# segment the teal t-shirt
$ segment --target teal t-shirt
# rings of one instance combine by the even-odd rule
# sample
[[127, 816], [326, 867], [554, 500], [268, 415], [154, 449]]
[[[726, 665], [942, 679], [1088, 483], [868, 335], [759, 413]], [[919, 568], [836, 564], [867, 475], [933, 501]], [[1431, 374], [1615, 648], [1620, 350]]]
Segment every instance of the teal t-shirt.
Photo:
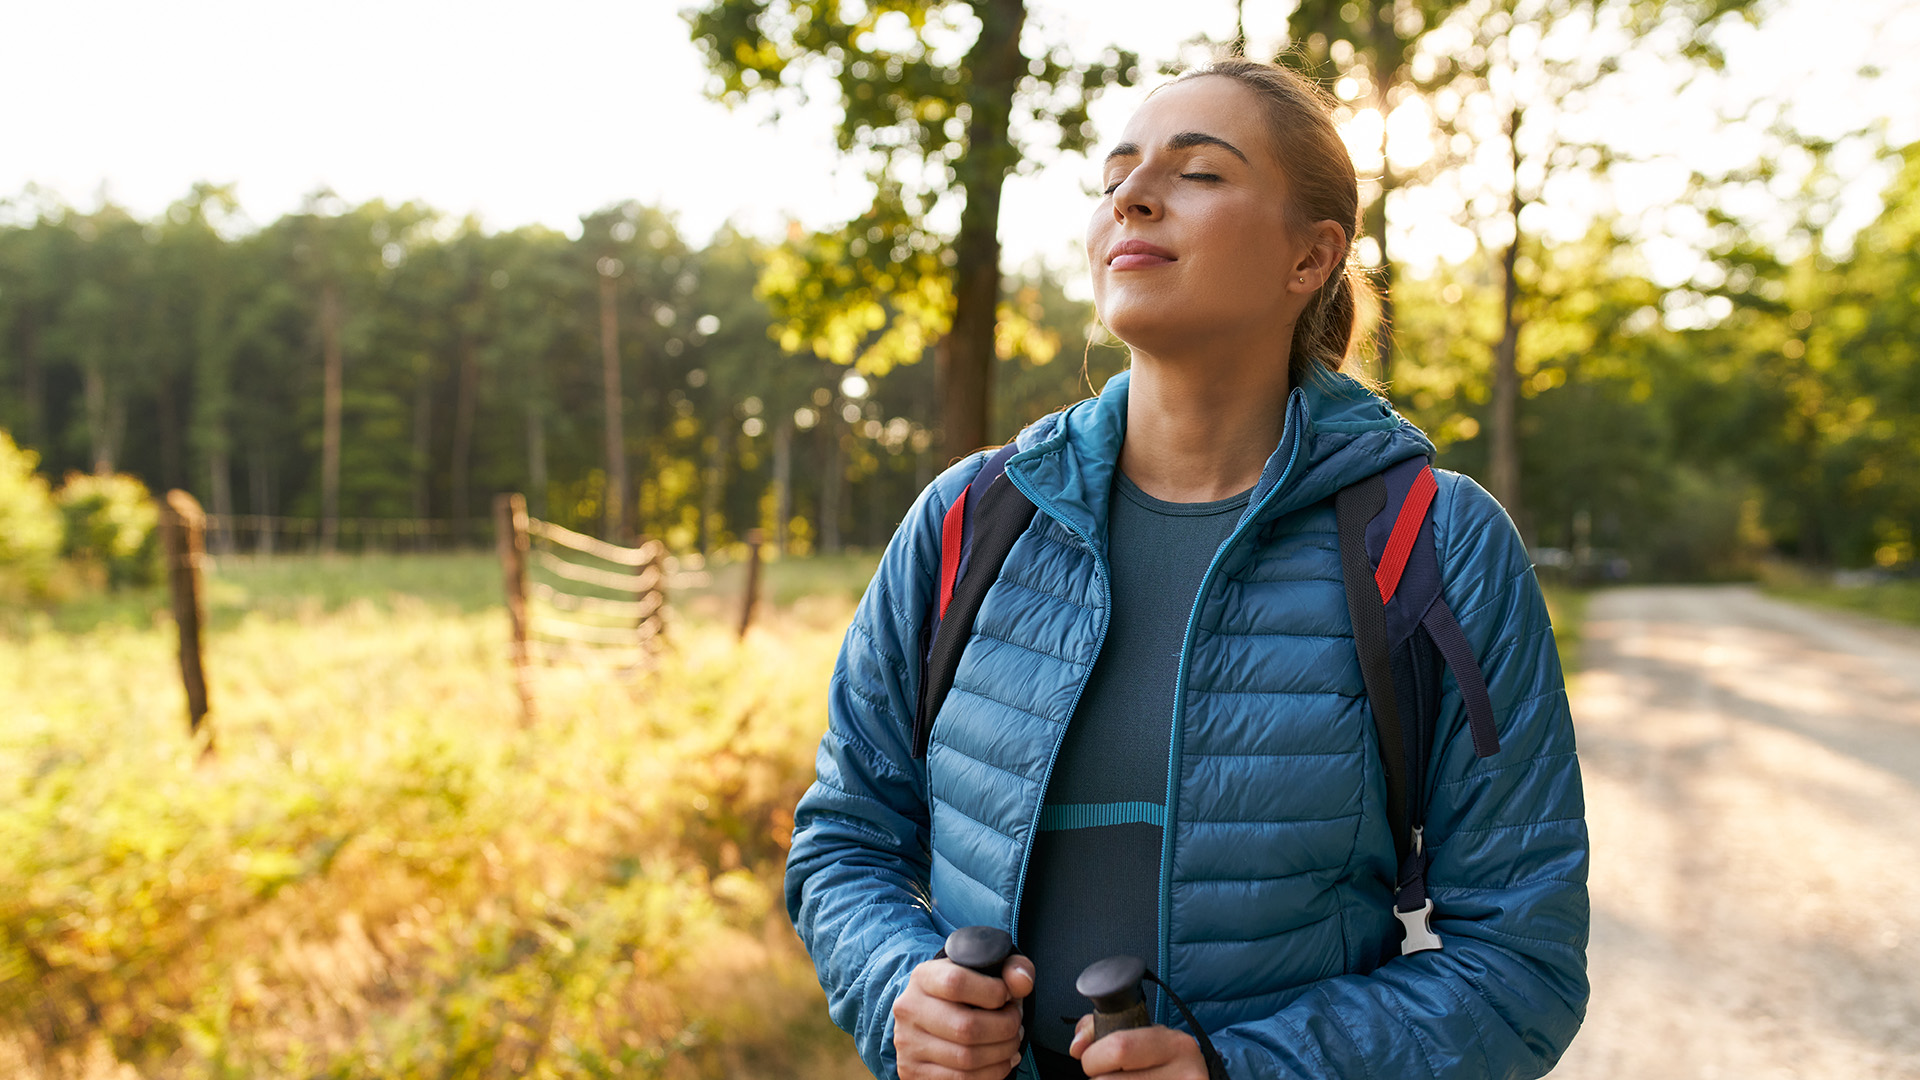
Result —
[[1066, 1053], [1076, 1020], [1091, 1008], [1073, 987], [1086, 965], [1114, 954], [1132, 954], [1153, 965], [1157, 952], [1159, 875], [1174, 690], [1187, 625], [1204, 572], [1241, 517], [1251, 492], [1208, 503], [1179, 504], [1153, 499], [1117, 470], [1107, 523], [1112, 605], [1103, 647], [1071, 721], [1049, 781], [1019, 916], [1021, 950], [1035, 962], [1036, 986], [1027, 1011], [1027, 1028], [1044, 1075], [1082, 1075]]

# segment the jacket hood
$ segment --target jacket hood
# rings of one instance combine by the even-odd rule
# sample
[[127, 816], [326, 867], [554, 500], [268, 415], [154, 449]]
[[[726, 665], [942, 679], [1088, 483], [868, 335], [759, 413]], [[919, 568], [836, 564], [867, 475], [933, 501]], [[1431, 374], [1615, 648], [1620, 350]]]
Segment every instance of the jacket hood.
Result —
[[[1325, 372], [1290, 392], [1280, 442], [1267, 460], [1245, 515], [1263, 523], [1333, 496], [1338, 490], [1410, 457], [1432, 455], [1435, 449], [1425, 434], [1351, 376]], [[1016, 442], [1021, 448], [1006, 464], [1008, 476], [1035, 504], [1104, 549], [1108, 504], [1125, 432], [1130, 372], [1124, 371], [1109, 380], [1099, 395], [1044, 418], [1021, 432]]]

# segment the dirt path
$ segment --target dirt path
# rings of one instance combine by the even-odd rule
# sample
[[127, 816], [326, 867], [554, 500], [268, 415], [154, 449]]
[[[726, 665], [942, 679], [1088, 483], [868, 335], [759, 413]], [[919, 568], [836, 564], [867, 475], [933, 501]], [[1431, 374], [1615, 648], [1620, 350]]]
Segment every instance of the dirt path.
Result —
[[1584, 672], [1575, 681], [1574, 703], [1592, 839], [1592, 1001], [1584, 1029], [1553, 1076], [1558, 1080], [1634, 1078], [1920, 1078], [1920, 632], [1787, 605], [1743, 588], [1647, 588], [1602, 593], [1589, 609]]

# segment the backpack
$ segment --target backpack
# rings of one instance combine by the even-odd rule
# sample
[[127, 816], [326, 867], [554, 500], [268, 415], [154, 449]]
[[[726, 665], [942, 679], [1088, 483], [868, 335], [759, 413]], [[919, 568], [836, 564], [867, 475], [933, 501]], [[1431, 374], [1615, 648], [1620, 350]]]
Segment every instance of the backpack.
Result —
[[[1343, 489], [1334, 497], [1342, 574], [1359, 661], [1386, 779], [1387, 812], [1399, 862], [1394, 911], [1404, 927], [1402, 954], [1443, 947], [1429, 925], [1433, 906], [1425, 886], [1429, 855], [1424, 847], [1425, 785], [1440, 705], [1442, 664], [1454, 672], [1477, 757], [1492, 757], [1499, 748], [1492, 707], [1480, 667], [1458, 622], [1441, 595], [1441, 577], [1430, 512], [1438, 486], [1427, 458], [1415, 456]], [[1008, 552], [1032, 520], [1037, 508], [1004, 475], [1005, 464], [1018, 448], [1011, 442], [992, 454], [947, 512], [942, 522], [940, 575], [934, 607], [924, 622], [920, 695], [911, 733], [914, 758], [926, 756], [933, 722], [951, 686], [983, 597], [997, 578]]]

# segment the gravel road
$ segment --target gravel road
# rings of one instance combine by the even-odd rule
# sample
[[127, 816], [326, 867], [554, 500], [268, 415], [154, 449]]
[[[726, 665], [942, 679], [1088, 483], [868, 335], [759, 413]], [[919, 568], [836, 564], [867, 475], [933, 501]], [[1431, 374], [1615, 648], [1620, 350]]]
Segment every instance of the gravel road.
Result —
[[1592, 839], [1592, 1001], [1584, 1028], [1553, 1075], [1558, 1080], [1640, 1078], [1920, 1078], [1920, 632], [1778, 602], [1747, 588], [1627, 588], [1594, 596], [1584, 634], [1584, 671], [1574, 680], [1573, 699]]

